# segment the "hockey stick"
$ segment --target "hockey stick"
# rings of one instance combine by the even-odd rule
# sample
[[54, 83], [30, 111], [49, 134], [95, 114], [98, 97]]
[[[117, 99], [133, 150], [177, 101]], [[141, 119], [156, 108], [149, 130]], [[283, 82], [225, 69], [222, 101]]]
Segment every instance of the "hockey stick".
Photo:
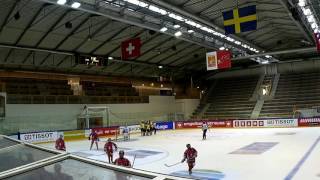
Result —
[[135, 162], [136, 156], [135, 154], [134, 156], [133, 162], [132, 165], [132, 169], [133, 167]]
[[171, 167], [179, 164], [182, 162], [178, 162], [176, 163], [171, 165], [165, 164], [163, 164], [167, 167]]

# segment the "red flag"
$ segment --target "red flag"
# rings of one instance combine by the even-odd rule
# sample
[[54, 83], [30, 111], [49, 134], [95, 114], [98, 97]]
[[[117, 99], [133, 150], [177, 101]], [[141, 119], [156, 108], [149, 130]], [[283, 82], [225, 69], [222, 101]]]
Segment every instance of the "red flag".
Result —
[[317, 50], [319, 54], [320, 52], [320, 33], [314, 33], [316, 44]]
[[140, 56], [141, 41], [140, 38], [133, 38], [135, 39], [130, 39], [122, 42], [121, 46], [122, 52], [122, 59], [127, 59], [134, 58]]
[[218, 69], [223, 69], [230, 68], [231, 66], [231, 51], [224, 50], [226, 51], [217, 51], [218, 67]]

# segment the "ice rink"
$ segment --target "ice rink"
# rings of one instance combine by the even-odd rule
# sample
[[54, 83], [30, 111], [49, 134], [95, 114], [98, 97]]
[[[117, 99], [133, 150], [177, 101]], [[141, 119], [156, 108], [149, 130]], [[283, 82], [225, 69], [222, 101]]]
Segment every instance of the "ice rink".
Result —
[[[320, 170], [319, 166], [320, 158], [320, 128], [276, 128], [270, 129], [265, 128], [261, 129], [210, 129], [207, 136], [207, 140], [202, 140], [201, 129], [191, 130], [161, 131], [155, 135], [142, 137], [138, 134], [131, 136], [131, 141], [127, 142], [116, 142], [120, 149], [124, 149], [127, 156], [132, 162], [135, 156], [134, 168], [149, 171], [168, 174], [173, 174], [198, 179], [257, 180], [265, 179], [266, 180], [290, 179], [299, 180], [320, 180]], [[107, 158], [103, 151], [103, 147], [106, 139], [100, 139], [98, 152], [95, 147], [90, 152], [89, 148], [90, 144], [88, 140], [68, 142], [66, 144], [68, 152], [81, 156], [106, 162]], [[196, 165], [192, 176], [187, 175], [187, 167], [186, 163], [167, 168], [164, 164], [173, 164], [181, 161], [186, 143], [190, 143], [198, 152], [198, 157], [196, 160]], [[53, 148], [53, 143], [49, 144], [42, 144], [42, 146]]]

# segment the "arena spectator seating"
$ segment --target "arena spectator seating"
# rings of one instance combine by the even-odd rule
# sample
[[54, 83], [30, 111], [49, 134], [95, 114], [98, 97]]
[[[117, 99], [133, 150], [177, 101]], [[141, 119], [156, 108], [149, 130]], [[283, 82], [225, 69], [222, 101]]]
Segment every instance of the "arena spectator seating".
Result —
[[67, 80], [52, 80], [42, 79], [20, 78], [2, 78], [0, 80], [2, 84], [5, 84], [5, 88], [3, 89], [7, 94], [7, 103], [12, 104], [107, 104], [130, 103], [148, 103], [150, 99], [146, 96], [140, 96], [132, 86], [128, 84], [111, 84], [99, 82], [80, 82], [83, 88], [83, 96], [73, 95], [73, 91]]
[[280, 77], [275, 95], [273, 99], [267, 100], [264, 103], [264, 105], [260, 114], [260, 118], [269, 117], [293, 117], [293, 112], [297, 109], [306, 108], [310, 108], [314, 106], [319, 106], [320, 102], [320, 80], [319, 82], [320, 75], [319, 71], [314, 73], [292, 74], [281, 74]]
[[11, 78], [9, 79], [4, 79], [1, 81], [5, 82], [6, 86], [6, 90], [7, 94], [12, 94], [31, 95], [72, 95], [73, 93], [70, 86], [67, 81], [68, 80], [51, 80], [31, 79], [19, 79]]
[[209, 103], [209, 106], [204, 113], [204, 116], [201, 118], [249, 118], [254, 107], [256, 101], [249, 101], [256, 87], [259, 77], [257, 76], [250, 76], [248, 77], [230, 78], [222, 79], [218, 79], [217, 83], [212, 91], [208, 95], [206, 102], [201, 103], [197, 112], [201, 112], [200, 108], [203, 108], [205, 103]]
[[136, 92], [135, 88], [128, 84], [115, 84], [117, 85], [104, 83], [96, 82], [92, 82], [82, 81], [81, 83], [84, 91], [87, 96], [136, 96], [140, 95]]

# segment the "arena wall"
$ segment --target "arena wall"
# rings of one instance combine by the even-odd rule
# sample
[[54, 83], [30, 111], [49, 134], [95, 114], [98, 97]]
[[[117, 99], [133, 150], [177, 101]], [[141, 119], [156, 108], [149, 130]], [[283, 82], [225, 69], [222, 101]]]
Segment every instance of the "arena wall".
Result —
[[319, 60], [303, 60], [305, 61], [284, 62], [276, 64], [262, 65], [246, 68], [248, 69], [239, 69], [222, 72], [212, 75], [209, 79], [227, 78], [230, 77], [248, 76], [252, 76], [256, 75], [257, 76], [267, 74], [274, 74], [278, 73], [282, 74], [291, 73], [297, 73], [310, 72], [319, 71], [320, 65], [320, 64]]
[[[56, 130], [77, 129], [77, 119], [86, 104], [6, 104], [6, 118], [0, 122], [3, 131], [9, 132], [14, 133], [18, 131], [25, 132], [51, 130]], [[200, 100], [179, 99], [177, 104], [174, 96], [149, 96], [150, 100], [148, 104], [112, 104], [86, 105], [89, 106], [105, 106], [110, 108], [110, 117], [111, 125], [123, 125], [124, 123], [135, 124], [142, 120], [164, 121], [168, 120], [169, 114], [173, 114], [177, 112], [182, 113], [187, 117], [194, 111]], [[175, 111], [180, 110], [182, 111]]]

